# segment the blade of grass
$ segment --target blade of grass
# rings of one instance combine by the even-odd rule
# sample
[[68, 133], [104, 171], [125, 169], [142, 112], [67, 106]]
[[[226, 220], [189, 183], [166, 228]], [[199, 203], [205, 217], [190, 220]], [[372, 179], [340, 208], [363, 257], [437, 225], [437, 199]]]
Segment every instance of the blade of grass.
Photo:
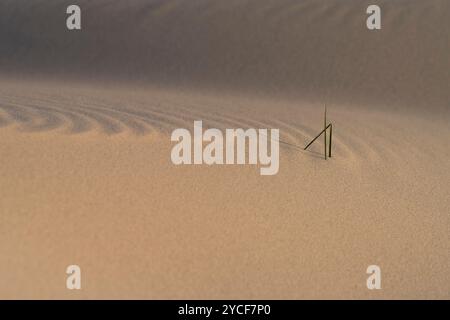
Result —
[[330, 126], [330, 130], [329, 143], [329, 157], [331, 157], [332, 140], [332, 125], [330, 122], [329, 128]]
[[327, 127], [326, 120], [326, 115], [327, 111], [326, 106], [325, 104], [324, 119], [324, 156], [326, 161], [327, 159], [327, 146], [326, 129], [326, 125]]

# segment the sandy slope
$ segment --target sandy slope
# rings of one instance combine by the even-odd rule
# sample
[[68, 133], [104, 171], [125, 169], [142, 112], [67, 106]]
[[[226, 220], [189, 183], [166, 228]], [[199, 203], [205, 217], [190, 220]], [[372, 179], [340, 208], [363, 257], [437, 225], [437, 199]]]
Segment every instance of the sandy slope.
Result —
[[[387, 9], [382, 33], [369, 34], [364, 28], [364, 1], [241, 1], [132, 1], [119, 5], [100, 0], [93, 2], [80, 1], [86, 9], [83, 33], [66, 35], [57, 14], [67, 1], [1, 1], [0, 8], [2, 44], [0, 51], [0, 298], [439, 298], [449, 298], [449, 224], [450, 126], [448, 78], [448, 2], [442, 1], [381, 1]], [[279, 128], [281, 135], [280, 171], [277, 176], [263, 177], [256, 166], [174, 166], [170, 160], [170, 132], [177, 127], [192, 128], [193, 120], [203, 120], [207, 126], [221, 128]], [[323, 102], [329, 105], [329, 116], [334, 126], [333, 156], [328, 162], [321, 159], [322, 146], [317, 143], [309, 153], [301, 149], [321, 128]], [[82, 266], [83, 290], [76, 292], [65, 289], [65, 267], [71, 263]], [[370, 263], [382, 266], [382, 291], [367, 291], [365, 270]]]
[[[448, 298], [448, 180], [450, 171], [448, 142], [449, 128], [444, 120], [359, 109], [331, 108], [330, 115], [335, 126], [334, 157], [327, 162], [320, 158], [320, 144], [310, 153], [300, 149], [320, 126], [321, 118], [314, 106], [284, 102], [153, 90], [142, 93], [115, 90], [69, 89], [55, 86], [24, 88], [2, 90], [2, 118], [14, 122], [2, 130], [0, 177], [2, 182], [0, 271], [2, 275], [1, 296], [9, 297], [233, 298], [338, 298], [343, 297]], [[261, 177], [256, 167], [227, 166], [223, 167], [174, 167], [170, 161], [169, 128], [192, 127], [192, 119], [202, 119], [211, 126], [281, 128], [280, 174], [272, 177]], [[64, 289], [64, 267], [76, 261], [84, 270], [84, 289], [78, 294]], [[383, 291], [375, 293], [365, 289], [365, 268], [370, 264], [380, 264], [383, 271]]]
[[269, 92], [273, 95], [318, 99], [331, 103], [364, 104], [369, 100], [391, 108], [405, 105], [431, 109], [448, 107], [449, 95], [448, 85], [449, 81], [448, 68], [450, 4], [447, 0], [381, 0], [376, 2], [383, 8], [383, 32], [370, 32], [365, 27], [366, 7], [374, 1], [366, 0], [226, 0], [136, 0], [119, 2], [111, 0], [77, 0], [82, 9], [82, 32], [70, 32], [65, 29], [65, 10], [70, 0], [35, 0], [31, 3], [27, 0], [2, 0], [0, 4], [0, 71], [6, 75], [49, 76], [56, 78], [109, 79], [148, 82], [166, 86], [207, 87], [211, 89], [250, 92]]

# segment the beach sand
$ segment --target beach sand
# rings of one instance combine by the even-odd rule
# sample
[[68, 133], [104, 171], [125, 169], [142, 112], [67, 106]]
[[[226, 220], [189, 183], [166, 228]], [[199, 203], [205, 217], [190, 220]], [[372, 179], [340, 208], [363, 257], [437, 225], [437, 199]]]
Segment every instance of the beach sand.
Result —
[[[69, 1], [3, 1], [0, 5], [0, 219], [0, 298], [7, 299], [106, 299], [450, 299], [449, 187], [450, 175], [449, 5], [447, 1], [378, 1], [383, 10], [382, 31], [368, 31], [365, 27], [367, 1], [137, 1], [133, 2], [94, 1], [77, 1], [82, 9], [82, 31], [65, 30], [65, 9]], [[194, 120], [202, 120], [206, 128], [280, 128], [280, 170], [276, 176], [261, 176], [257, 165], [175, 166], [171, 161], [171, 132], [178, 127], [192, 130]], [[333, 155], [325, 162], [322, 138], [306, 152], [302, 148], [322, 129], [324, 104], [333, 127]], [[82, 269], [82, 290], [67, 290], [65, 269], [74, 263]], [[367, 290], [367, 266], [379, 265], [382, 272], [382, 290]]]

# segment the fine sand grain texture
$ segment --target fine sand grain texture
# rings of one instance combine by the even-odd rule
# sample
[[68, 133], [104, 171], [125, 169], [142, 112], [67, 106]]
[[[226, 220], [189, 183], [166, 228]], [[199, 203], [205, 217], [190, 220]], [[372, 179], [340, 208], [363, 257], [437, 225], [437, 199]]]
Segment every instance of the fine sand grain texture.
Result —
[[[367, 1], [232, 0], [154, 1], [77, 1], [82, 9], [82, 31], [68, 31], [65, 27], [65, 9], [72, 1], [2, 0], [0, 10], [0, 299], [26, 298], [223, 299], [450, 299], [450, 196], [450, 122], [449, 54], [450, 6], [448, 0], [377, 1], [382, 9], [382, 31], [368, 31], [365, 26]], [[192, 130], [195, 119], [212, 128], [280, 128], [280, 170], [275, 176], [261, 176], [257, 165], [175, 166], [171, 161], [171, 132], [179, 127]], [[333, 126], [333, 156], [324, 161], [322, 138], [305, 151], [304, 146], [323, 128], [323, 105]], [[73, 263], [82, 269], [82, 290], [66, 290], [66, 268]], [[382, 270], [382, 290], [366, 289], [366, 267], [377, 264]]]

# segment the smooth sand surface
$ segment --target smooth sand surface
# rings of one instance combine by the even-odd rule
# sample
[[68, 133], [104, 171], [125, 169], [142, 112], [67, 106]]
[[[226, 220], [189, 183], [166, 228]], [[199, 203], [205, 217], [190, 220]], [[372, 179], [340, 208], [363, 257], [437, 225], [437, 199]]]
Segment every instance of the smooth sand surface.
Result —
[[[374, 34], [365, 29], [365, 1], [167, 1], [132, 1], [128, 3], [79, 1], [83, 9], [83, 30], [74, 36], [63, 29], [67, 1], [32, 1], [2, 1], [0, 8], [2, 44], [0, 50], [0, 298], [119, 298], [190, 299], [413, 298], [450, 299], [449, 185], [450, 177], [450, 136], [448, 36], [448, 1], [380, 1], [385, 7], [382, 30]], [[260, 176], [258, 166], [174, 166], [170, 159], [170, 133], [177, 128], [192, 128], [194, 120], [203, 120], [205, 126], [219, 128], [280, 128], [280, 172], [274, 176]], [[324, 103], [328, 104], [328, 117], [333, 123], [333, 157], [324, 161], [322, 140], [303, 152], [304, 145], [322, 129]], [[82, 290], [67, 290], [65, 268], [74, 263], [82, 268]], [[366, 268], [374, 263], [382, 269], [382, 290], [368, 290]]]

